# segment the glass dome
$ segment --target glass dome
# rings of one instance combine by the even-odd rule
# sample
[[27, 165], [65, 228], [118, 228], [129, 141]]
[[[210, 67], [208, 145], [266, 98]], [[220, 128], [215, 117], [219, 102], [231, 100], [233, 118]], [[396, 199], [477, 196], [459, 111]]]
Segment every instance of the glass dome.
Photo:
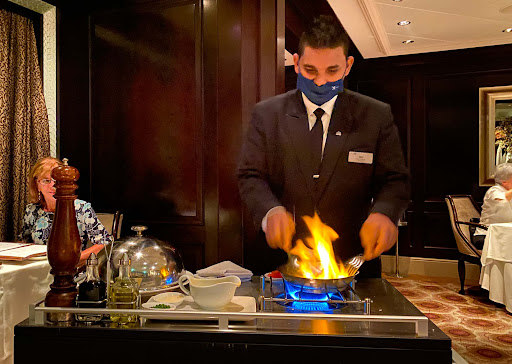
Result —
[[106, 280], [112, 282], [119, 273], [119, 261], [122, 257], [123, 253], [127, 253], [131, 262], [130, 275], [139, 283], [139, 291], [141, 295], [152, 295], [157, 293], [164, 292], [177, 287], [179, 277], [185, 273], [183, 261], [178, 251], [170, 244], [152, 237], [141, 235], [148, 228], [144, 226], [134, 226], [130, 229], [136, 232], [136, 235], [125, 237], [113, 243], [111, 251], [108, 251], [110, 264], [110, 272], [106, 272], [108, 279]]

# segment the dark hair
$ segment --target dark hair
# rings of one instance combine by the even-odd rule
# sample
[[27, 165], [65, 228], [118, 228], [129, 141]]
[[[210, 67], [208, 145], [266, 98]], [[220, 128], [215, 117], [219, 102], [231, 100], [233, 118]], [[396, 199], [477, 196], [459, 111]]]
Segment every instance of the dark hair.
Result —
[[325, 15], [320, 15], [312, 21], [301, 36], [299, 43], [299, 56], [302, 56], [306, 46], [317, 49], [342, 47], [346, 56], [348, 55], [348, 49], [350, 41], [349, 37], [342, 25], [334, 17]]

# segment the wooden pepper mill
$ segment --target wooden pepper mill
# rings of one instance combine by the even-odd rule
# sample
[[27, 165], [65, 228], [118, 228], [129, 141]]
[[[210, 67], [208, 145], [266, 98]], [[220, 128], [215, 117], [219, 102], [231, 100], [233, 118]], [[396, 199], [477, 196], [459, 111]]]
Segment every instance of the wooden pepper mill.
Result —
[[[78, 230], [74, 201], [77, 197], [75, 190], [79, 187], [76, 183], [79, 177], [78, 169], [68, 165], [68, 160], [63, 158], [64, 165], [54, 168], [51, 175], [56, 182], [56, 205], [55, 214], [49, 239], [47, 251], [48, 259], [51, 269], [50, 273], [55, 277], [45, 298], [45, 307], [74, 307], [77, 294], [77, 286], [73, 279], [76, 273], [81, 251], [81, 241]], [[47, 318], [52, 322], [73, 321], [73, 314], [59, 313], [50, 313]]]

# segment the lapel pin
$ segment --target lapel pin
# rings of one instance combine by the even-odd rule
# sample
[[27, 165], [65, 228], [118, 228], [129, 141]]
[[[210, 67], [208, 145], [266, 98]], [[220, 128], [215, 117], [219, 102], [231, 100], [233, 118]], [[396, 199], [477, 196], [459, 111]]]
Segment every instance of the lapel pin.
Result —
[[338, 131], [334, 134], [337, 136], [341, 136], [342, 135], [341, 131]]

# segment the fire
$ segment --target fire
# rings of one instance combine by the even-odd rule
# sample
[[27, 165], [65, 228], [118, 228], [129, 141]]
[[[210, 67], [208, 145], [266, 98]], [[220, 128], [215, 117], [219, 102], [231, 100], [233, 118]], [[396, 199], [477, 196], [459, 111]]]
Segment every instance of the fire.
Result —
[[346, 271], [342, 263], [337, 261], [333, 251], [332, 241], [336, 240], [339, 236], [333, 229], [322, 222], [316, 212], [314, 217], [304, 216], [303, 218], [311, 233], [312, 237], [307, 237], [305, 243], [301, 240], [297, 240], [296, 245], [291, 249], [290, 254], [297, 256], [298, 270], [302, 277], [313, 279], [335, 279], [347, 277]]

